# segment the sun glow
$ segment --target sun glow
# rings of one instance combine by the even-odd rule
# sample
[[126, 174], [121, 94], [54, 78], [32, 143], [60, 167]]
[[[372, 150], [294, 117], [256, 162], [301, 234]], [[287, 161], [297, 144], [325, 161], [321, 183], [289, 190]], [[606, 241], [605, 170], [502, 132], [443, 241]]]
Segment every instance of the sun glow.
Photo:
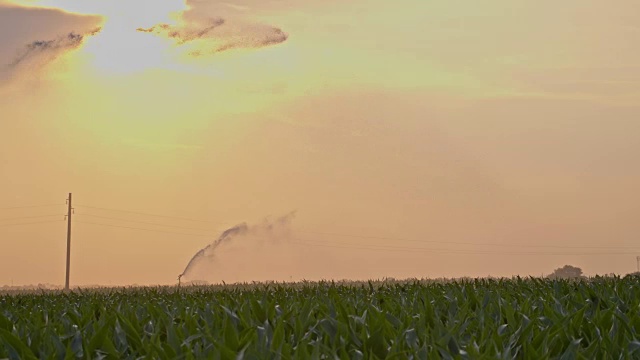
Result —
[[[93, 72], [104, 76], [122, 75], [161, 70], [212, 73], [219, 76], [230, 55], [235, 61], [240, 53], [244, 57], [258, 49], [265, 53], [266, 48], [286, 42], [289, 35], [279, 27], [265, 24], [221, 11], [212, 12], [208, 15], [197, 13], [186, 13], [189, 8], [185, 0], [10, 0], [18, 6], [54, 9], [74, 14], [99, 16], [101, 20], [96, 29], [57, 35], [63, 42], [58, 47], [66, 46], [75, 50], [73, 57], [65, 57], [74, 63], [74, 68], [88, 67]], [[47, 45], [48, 38], [36, 46]], [[75, 42], [64, 41], [70, 35]]]
[[88, 39], [82, 49], [94, 66], [110, 75], [129, 73], [161, 68], [169, 68], [176, 65], [171, 59], [171, 53], [172, 43], [166, 39], [155, 37], [148, 34], [138, 32], [137, 28], [153, 26], [160, 23], [180, 25], [182, 12], [188, 8], [183, 0], [166, 0], [162, 1], [152, 0], [117, 0], [111, 1], [89, 0], [76, 1], [66, 0], [53, 0], [33, 1], [17, 0], [12, 2], [22, 6], [59, 9], [67, 12], [88, 15], [98, 15], [103, 18], [102, 29], [96, 36]]
[[[223, 118], [228, 114], [239, 115], [265, 109], [295, 94], [297, 89], [308, 86], [309, 80], [299, 81], [303, 76], [296, 64], [299, 60], [292, 45], [270, 46], [272, 39], [282, 41], [280, 29], [271, 26], [243, 21], [240, 17], [226, 16], [213, 22], [185, 17], [187, 7], [183, 1], [119, 0], [96, 0], [80, 1], [50, 0], [36, 1], [15, 0], [21, 6], [62, 9], [69, 13], [100, 16], [99, 31], [82, 37], [79, 45], [61, 56], [61, 60], [49, 66], [65, 65], [60, 71], [49, 71], [48, 76], [56, 80], [59, 91], [67, 101], [64, 107], [67, 118], [98, 142], [141, 144], [147, 149], [159, 149], [166, 145], [183, 146], [179, 139], [183, 125], [175, 119], [188, 118], [191, 129], [206, 125], [213, 118]], [[91, 121], [86, 123], [86, 113], [92, 113]], [[230, 51], [215, 51], [227, 45]], [[120, 113], [120, 109], [127, 109], [127, 115]], [[156, 28], [163, 31], [143, 31]], [[214, 32], [208, 28], [221, 27]], [[165, 107], [158, 104], [174, 104]]]
[[171, 43], [164, 39], [151, 37], [137, 32], [119, 21], [108, 21], [101, 32], [95, 37], [88, 40], [83, 49], [83, 53], [89, 56], [92, 64], [99, 70], [111, 74], [122, 74], [160, 68], [166, 68], [170, 66], [170, 57]]

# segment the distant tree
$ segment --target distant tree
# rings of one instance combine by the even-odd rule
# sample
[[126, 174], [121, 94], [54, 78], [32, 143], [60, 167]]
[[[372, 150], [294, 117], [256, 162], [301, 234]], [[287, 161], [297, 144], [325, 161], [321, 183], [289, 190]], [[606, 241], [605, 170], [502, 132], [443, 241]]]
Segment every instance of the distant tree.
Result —
[[575, 279], [584, 278], [583, 274], [582, 269], [570, 265], [566, 265], [562, 267], [557, 269], [553, 273], [548, 276], [548, 278], [553, 279]]

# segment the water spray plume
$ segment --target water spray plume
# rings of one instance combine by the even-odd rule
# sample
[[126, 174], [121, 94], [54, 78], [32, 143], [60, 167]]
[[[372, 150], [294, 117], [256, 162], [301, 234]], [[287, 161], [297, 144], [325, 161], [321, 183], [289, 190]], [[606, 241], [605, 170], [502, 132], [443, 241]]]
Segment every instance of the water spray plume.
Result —
[[224, 231], [220, 236], [220, 237], [210, 244], [196, 253], [189, 262], [183, 272], [180, 276], [180, 278], [188, 274], [188, 273], [195, 265], [200, 259], [205, 257], [213, 255], [214, 250], [224, 242], [229, 241], [234, 237], [241, 234], [248, 232], [249, 228], [246, 224], [241, 224], [233, 227]]
[[263, 232], [271, 233], [277, 226], [282, 227], [288, 225], [295, 215], [295, 211], [278, 218], [274, 221], [265, 220], [263, 224], [253, 226], [249, 226], [245, 223], [237, 225], [226, 230], [213, 242], [197, 252], [191, 259], [183, 271], [178, 277], [179, 284], [184, 275], [188, 278], [189, 274], [197, 265], [201, 261], [207, 258], [211, 258], [214, 254], [216, 249], [223, 244], [228, 243], [241, 236], [251, 234], [257, 234]]

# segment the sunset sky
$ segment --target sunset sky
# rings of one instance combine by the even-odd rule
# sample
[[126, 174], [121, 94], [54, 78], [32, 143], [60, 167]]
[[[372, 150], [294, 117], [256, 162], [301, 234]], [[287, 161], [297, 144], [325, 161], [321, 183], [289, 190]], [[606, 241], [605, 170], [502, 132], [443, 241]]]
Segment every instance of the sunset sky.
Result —
[[[605, 2], [598, 0], [495, 0], [479, 2], [451, 0], [226, 0], [0, 0], [0, 284], [64, 284], [66, 244], [65, 197], [73, 192], [72, 285], [173, 284], [193, 255], [237, 223], [262, 224], [259, 231], [219, 247], [199, 276], [210, 281], [275, 280], [540, 275], [569, 263], [591, 274], [635, 272], [640, 241], [640, 1]], [[296, 211], [291, 220], [269, 233], [264, 224]]]

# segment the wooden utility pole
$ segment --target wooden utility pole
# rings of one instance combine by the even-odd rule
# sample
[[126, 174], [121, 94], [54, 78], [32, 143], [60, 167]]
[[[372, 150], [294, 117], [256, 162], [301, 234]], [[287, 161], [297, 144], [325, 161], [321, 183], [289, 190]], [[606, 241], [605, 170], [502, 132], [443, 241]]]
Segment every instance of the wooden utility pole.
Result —
[[65, 290], [69, 290], [70, 268], [70, 258], [71, 252], [70, 254], [71, 240], [71, 219], [73, 210], [72, 205], [72, 193], [69, 193], [69, 196], [67, 200], [68, 209], [67, 218], [67, 243], [66, 266], [66, 273]]

